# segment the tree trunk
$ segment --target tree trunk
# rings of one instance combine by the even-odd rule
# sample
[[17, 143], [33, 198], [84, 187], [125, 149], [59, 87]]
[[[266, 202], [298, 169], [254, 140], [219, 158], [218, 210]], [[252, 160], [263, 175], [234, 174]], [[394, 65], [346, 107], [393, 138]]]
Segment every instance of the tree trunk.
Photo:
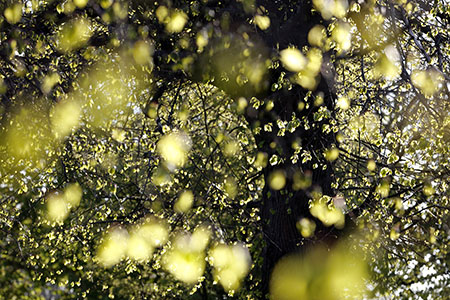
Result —
[[[333, 134], [323, 134], [322, 129], [323, 121], [315, 127], [308, 130], [299, 126], [294, 133], [288, 133], [284, 136], [277, 136], [277, 132], [264, 132], [255, 138], [260, 151], [268, 154], [268, 158], [277, 153], [285, 160], [282, 164], [273, 166], [269, 164], [264, 170], [265, 185], [263, 191], [262, 200], [260, 209], [262, 232], [266, 246], [263, 254], [264, 260], [262, 268], [262, 281], [263, 293], [267, 294], [269, 290], [270, 275], [277, 261], [284, 255], [294, 252], [303, 252], [309, 247], [319, 242], [330, 245], [339, 235], [333, 227], [326, 227], [311, 215], [309, 209], [310, 192], [318, 191], [325, 195], [335, 196], [332, 188], [333, 176], [331, 164], [319, 157], [335, 140]], [[286, 91], [282, 97], [275, 104], [276, 112], [259, 119], [262, 123], [275, 122], [271, 119], [275, 116], [285, 121], [287, 116], [291, 116], [302, 94], [307, 92], [300, 87], [295, 87], [290, 91]], [[316, 153], [317, 158], [313, 154], [313, 159], [305, 163], [300, 162], [292, 163], [290, 157], [295, 153], [291, 146], [293, 142], [300, 140], [303, 148]], [[306, 239], [302, 237], [296, 225], [301, 218], [308, 218], [316, 222], [316, 236]], [[273, 190], [269, 184], [270, 174], [277, 169], [283, 170], [286, 175], [286, 186], [280, 190]], [[310, 176], [312, 181], [311, 186], [305, 189], [293, 189], [293, 177], [296, 172]], [[324, 81], [319, 86], [316, 92], [323, 92], [325, 96], [325, 105], [332, 105], [332, 97]], [[318, 108], [313, 106], [301, 112], [295, 111], [298, 118], [306, 116], [310, 119]], [[276, 147], [272, 148], [270, 144], [276, 142]], [[324, 164], [328, 165], [326, 169], [321, 169]], [[313, 164], [319, 164], [315, 169]]]
[[[313, 119], [313, 115], [319, 107], [310, 102], [309, 107], [301, 111], [297, 109], [299, 102], [303, 100], [308, 91], [296, 85], [293, 89], [270, 94], [266, 98], [274, 101], [274, 108], [269, 112], [260, 112], [257, 118], [262, 128], [268, 123], [273, 123], [274, 132], [263, 132], [255, 138], [260, 151], [268, 154], [269, 159], [272, 155], [277, 154], [286, 160], [280, 165], [273, 166], [269, 164], [264, 171], [265, 185], [260, 209], [262, 232], [266, 246], [263, 253], [264, 262], [262, 268], [262, 289], [263, 295], [268, 295], [270, 282], [270, 275], [275, 265], [284, 255], [294, 252], [303, 252], [311, 246], [317, 243], [329, 245], [338, 238], [339, 232], [333, 227], [326, 227], [318, 220], [311, 216], [309, 209], [310, 191], [317, 190], [326, 195], [335, 196], [332, 188], [333, 176], [332, 165], [319, 157], [336, 141], [333, 133], [324, 134], [321, 127], [327, 120], [318, 122]], [[279, 10], [279, 5], [274, 5], [274, 1], [262, 0], [257, 3], [265, 7], [273, 22], [269, 30], [262, 33], [262, 37], [268, 47], [275, 49], [278, 45], [280, 50], [292, 45], [299, 49], [306, 45], [308, 32], [314, 25], [324, 22], [318, 12], [313, 13], [311, 1], [301, 1], [291, 13]], [[329, 69], [322, 67], [322, 78], [314, 94], [323, 94], [324, 104], [331, 113], [334, 108], [333, 78]], [[294, 133], [288, 133], [284, 136], [277, 136], [276, 123], [277, 119], [290, 121], [293, 113], [300, 119], [306, 117], [311, 124], [317, 124], [314, 128], [307, 129], [301, 126]], [[290, 159], [294, 151], [291, 146], [294, 141], [301, 141], [302, 148], [316, 154], [311, 161], [302, 164], [300, 156], [299, 162], [293, 164]], [[317, 226], [315, 236], [307, 239], [302, 237], [296, 225], [299, 220], [304, 217], [314, 220]], [[271, 189], [268, 183], [270, 174], [276, 169], [282, 169], [286, 174], [286, 184], [284, 188], [278, 191]], [[311, 175], [312, 185], [304, 190], [294, 190], [292, 186], [295, 171]], [[255, 122], [252, 118], [248, 115], [248, 122]], [[324, 164], [328, 165], [326, 169], [321, 169]], [[279, 74], [272, 77], [276, 80]], [[317, 169], [312, 166], [318, 164]], [[272, 146], [274, 141], [277, 147]]]
[[[262, 235], [266, 245], [263, 254], [263, 265], [261, 266], [263, 295], [267, 295], [269, 291], [270, 275], [276, 263], [286, 254], [298, 251], [302, 252], [309, 247], [317, 243], [331, 244], [339, 236], [334, 227], [325, 227], [319, 220], [311, 216], [309, 209], [310, 191], [318, 191], [326, 195], [335, 196], [331, 185], [333, 181], [332, 165], [323, 159], [323, 152], [336, 142], [333, 133], [324, 133], [322, 127], [328, 120], [318, 121], [314, 119], [314, 113], [318, 111], [321, 105], [314, 105], [314, 97], [310, 97], [308, 104], [302, 111], [298, 109], [299, 102], [303, 101], [309, 91], [296, 84], [290, 89], [283, 88], [272, 93], [271, 86], [277, 82], [282, 72], [287, 72], [282, 68], [271, 69], [271, 73], [265, 88], [257, 89], [250, 85], [240, 86], [236, 85], [235, 74], [232, 67], [235, 53], [222, 47], [220, 36], [216, 42], [210, 42], [211, 49], [200, 56], [194, 68], [192, 77], [194, 81], [213, 80], [214, 84], [235, 99], [242, 97], [256, 97], [261, 101], [273, 101], [274, 106], [271, 110], [248, 108], [245, 117], [250, 125], [262, 128], [261, 132], [255, 136], [258, 151], [266, 153], [269, 159], [273, 154], [283, 158], [284, 162], [274, 166], [268, 165], [264, 170], [265, 183], [260, 209]], [[311, 28], [317, 24], [327, 25], [318, 12], [313, 10], [311, 0], [290, 1], [256, 0], [257, 7], [263, 6], [271, 21], [271, 26], [265, 31], [243, 25], [251, 36], [261, 57], [267, 57], [267, 51], [273, 56], [279, 56], [278, 52], [291, 46], [301, 49], [308, 44], [307, 37]], [[323, 105], [332, 113], [334, 109], [333, 72], [328, 62], [330, 54], [324, 53], [324, 62], [321, 69], [321, 79], [313, 94], [323, 96]], [[287, 131], [284, 136], [278, 136], [277, 120], [288, 121], [292, 120], [293, 112], [298, 119], [306, 118], [312, 127], [301, 126], [291, 133]], [[315, 236], [307, 239], [302, 237], [296, 226], [297, 222], [304, 217], [314, 220], [316, 224]], [[275, 169], [282, 169], [286, 175], [286, 186], [280, 190], [272, 190], [268, 184], [270, 176]], [[292, 146], [293, 142], [299, 142], [303, 149], [313, 153], [312, 160], [302, 163], [302, 158], [297, 162], [292, 164], [291, 157], [294, 153]], [[312, 181], [311, 186], [303, 190], [293, 190], [293, 177], [296, 172], [309, 175]], [[242, 50], [248, 46], [246, 41], [242, 42], [241, 35], [229, 32], [232, 46], [243, 45]], [[264, 131], [264, 125], [272, 123], [273, 132]], [[217, 75], [230, 72], [226, 80]], [[216, 61], [227, 62], [222, 65]], [[326, 164], [326, 170], [321, 169]], [[246, 23], [245, 19], [240, 22]]]

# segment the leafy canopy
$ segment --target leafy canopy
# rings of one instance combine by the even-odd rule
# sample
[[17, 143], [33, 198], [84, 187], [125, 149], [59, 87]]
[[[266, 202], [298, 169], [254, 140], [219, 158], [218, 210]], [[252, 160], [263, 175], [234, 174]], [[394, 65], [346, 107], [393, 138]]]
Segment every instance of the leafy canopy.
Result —
[[[268, 291], [273, 299], [349, 299], [392, 297], [396, 299], [442, 299], [449, 293], [449, 232], [450, 122], [448, 94], [450, 10], [446, 1], [343, 0], [283, 1], [224, 1], [11, 0], [0, 2], [0, 206], [0, 294], [12, 299], [89, 298], [159, 299], [164, 298], [201, 299], [262, 299]], [[296, 238], [284, 245], [283, 237], [290, 234]], [[272, 263], [272, 249], [281, 253]], [[341, 233], [351, 233], [335, 243]]]

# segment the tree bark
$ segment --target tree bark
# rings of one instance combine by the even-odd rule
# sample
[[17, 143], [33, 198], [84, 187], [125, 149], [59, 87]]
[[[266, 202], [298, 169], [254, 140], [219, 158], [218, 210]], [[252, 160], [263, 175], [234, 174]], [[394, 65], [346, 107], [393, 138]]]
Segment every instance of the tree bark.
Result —
[[[293, 152], [291, 145], [295, 141], [300, 139], [302, 148], [320, 155], [335, 142], [334, 134], [325, 134], [322, 130], [322, 122], [313, 121], [313, 114], [319, 109], [311, 103], [309, 108], [299, 112], [297, 107], [308, 91], [296, 85], [293, 89], [270, 94], [266, 98], [274, 101], [274, 109], [270, 113], [264, 112], [260, 113], [257, 118], [261, 127], [270, 122], [275, 125], [276, 119], [289, 120], [294, 112], [299, 119], [306, 117], [311, 124], [315, 123], [317, 127], [308, 129], [300, 127], [293, 133], [288, 133], [284, 136], [277, 136], [276, 132], [268, 133], [264, 132], [256, 137], [258, 150], [267, 153], [269, 158], [281, 149], [285, 163], [273, 167], [269, 165], [264, 170], [265, 185], [262, 196], [261, 209], [262, 234], [266, 245], [263, 254], [264, 259], [262, 269], [262, 291], [264, 296], [268, 295], [270, 283], [270, 275], [275, 265], [284, 255], [294, 252], [303, 252], [316, 243], [325, 244], [329, 246], [337, 239], [340, 234], [334, 227], [325, 227], [320, 221], [311, 216], [309, 209], [310, 191], [318, 190], [325, 195], [334, 196], [334, 192], [331, 185], [333, 181], [332, 165], [324, 160], [317, 157], [306, 163], [299, 162], [294, 164], [289, 160]], [[262, 39], [266, 42], [267, 46], [273, 50], [277, 47], [281, 50], [290, 46], [300, 49], [307, 44], [307, 36], [310, 29], [315, 25], [323, 22], [318, 12], [313, 12], [311, 1], [299, 1], [293, 13], [281, 12], [272, 0], [262, 0], [257, 3], [264, 6], [273, 21], [269, 31], [261, 33]], [[322, 73], [322, 78], [314, 94], [323, 94], [324, 104], [331, 113], [334, 108], [333, 78], [329, 69], [323, 68]], [[311, 174], [313, 184], [308, 189], [295, 191], [292, 187], [292, 176], [297, 171]], [[302, 237], [296, 225], [299, 220], [304, 217], [314, 220], [317, 226], [315, 236], [307, 239]], [[268, 183], [270, 174], [276, 169], [284, 169], [287, 179], [286, 186], [278, 191], [271, 189]], [[275, 150], [269, 145], [273, 142], [277, 143]], [[323, 164], [327, 164], [327, 169], [322, 169]], [[256, 121], [248, 117], [249, 122]], [[319, 167], [312, 167], [317, 163]]]

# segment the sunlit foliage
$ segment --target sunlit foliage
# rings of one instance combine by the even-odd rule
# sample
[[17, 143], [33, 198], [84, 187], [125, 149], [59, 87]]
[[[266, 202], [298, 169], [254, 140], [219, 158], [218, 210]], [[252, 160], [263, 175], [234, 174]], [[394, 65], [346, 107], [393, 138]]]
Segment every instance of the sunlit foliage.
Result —
[[444, 299], [449, 294], [450, 238], [449, 217], [450, 139], [449, 74], [449, 5], [446, 1], [342, 0], [282, 1], [250, 0], [227, 1], [11, 0], [0, 2], [0, 297], [7, 299], [312, 299]]

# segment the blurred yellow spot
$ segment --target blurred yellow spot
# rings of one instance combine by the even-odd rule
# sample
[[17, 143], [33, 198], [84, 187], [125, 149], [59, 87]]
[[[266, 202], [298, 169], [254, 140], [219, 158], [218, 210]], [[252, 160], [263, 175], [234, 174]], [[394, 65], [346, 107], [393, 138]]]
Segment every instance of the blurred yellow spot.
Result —
[[314, 91], [317, 86], [318, 82], [318, 78], [309, 72], [303, 73], [305, 72], [300, 72], [296, 82], [304, 88], [312, 91], [313, 89]]
[[423, 192], [426, 196], [430, 196], [434, 194], [435, 194], [435, 190], [432, 186], [431, 184], [427, 184], [426, 185], [425, 184], [423, 188]]
[[307, 189], [311, 186], [312, 182], [312, 179], [310, 175], [309, 174], [305, 174], [301, 172], [295, 172], [293, 178], [293, 188], [294, 190], [298, 190], [302, 189], [303, 190]]
[[113, 0], [100, 0], [100, 4], [103, 9], [107, 9], [108, 8], [113, 4]]
[[4, 140], [0, 140], [0, 143], [7, 148], [8, 153], [13, 157], [20, 159], [24, 159], [30, 163], [38, 165], [38, 160], [46, 157], [45, 151], [48, 150], [51, 144], [51, 133], [48, 127], [47, 116], [45, 112], [34, 110], [27, 108], [23, 108], [20, 112], [16, 114], [10, 122], [9, 126], [6, 131], [6, 135]]
[[166, 6], [159, 6], [156, 10], [156, 12], [155, 12], [159, 22], [162, 23], [164, 23], [166, 18], [168, 17], [169, 11]]
[[419, 88], [422, 93], [426, 96], [429, 97], [436, 93], [441, 87], [443, 82], [443, 76], [436, 70], [431, 69], [427, 71], [423, 70], [414, 70], [411, 76], [412, 81], [415, 86]]
[[258, 27], [262, 30], [265, 30], [269, 28], [270, 26], [270, 18], [267, 16], [257, 15], [254, 17], [254, 21]]
[[345, 110], [349, 109], [350, 105], [350, 100], [346, 97], [345, 96], [341, 96], [338, 100], [336, 104], [339, 109]]
[[169, 233], [168, 225], [164, 221], [154, 218], [148, 218], [142, 225], [138, 226], [137, 234], [143, 238], [154, 248], [159, 247], [163, 245], [167, 242]]
[[227, 156], [232, 156], [236, 154], [240, 149], [239, 143], [238, 142], [233, 140], [225, 144], [224, 150], [224, 154]]
[[89, 0], [75, 0], [73, 1], [75, 5], [79, 8], [83, 8], [87, 5], [88, 1]]
[[340, 229], [344, 227], [345, 223], [345, 217], [343, 213], [339, 208], [335, 207], [334, 203], [327, 203], [328, 197], [324, 196], [319, 199], [314, 201], [310, 207], [310, 211], [312, 215], [320, 220], [325, 226], [329, 226], [334, 225], [335, 227]]
[[47, 199], [47, 216], [50, 221], [58, 223], [62, 223], [66, 218], [67, 217], [69, 212], [69, 208], [68, 204], [64, 198], [63, 195], [57, 194], [51, 194]]
[[64, 199], [73, 207], [74, 207], [78, 206], [81, 200], [83, 194], [82, 189], [78, 183], [72, 183], [67, 186], [64, 191]]
[[337, 159], [339, 155], [339, 150], [336, 148], [333, 148], [326, 150], [325, 154], [325, 158], [329, 161], [333, 161]]
[[[141, 81], [139, 79], [139, 71], [133, 71], [135, 75], [131, 75], [130, 67], [135, 65], [133, 59], [127, 57], [118, 59], [110, 56], [96, 64], [91, 69], [92, 71], [84, 75], [80, 83], [83, 93], [79, 93], [77, 96], [83, 104], [83, 108], [85, 119], [91, 125], [95, 127], [103, 126], [107, 127], [108, 122], [132, 108], [127, 105], [131, 99], [131, 94], [130, 85], [125, 82], [133, 78], [138, 85]], [[116, 75], [121, 73], [121, 77]]]
[[197, 227], [191, 237], [190, 243], [193, 250], [198, 251], [203, 251], [207, 246], [209, 242], [211, 234], [211, 232], [207, 227], [203, 226], [199, 226], [198, 229]]
[[167, 224], [159, 219], [153, 218], [149, 218], [142, 224], [136, 225], [132, 230], [127, 246], [127, 255], [131, 258], [138, 261], [148, 261], [151, 257], [155, 247], [159, 247], [163, 245], [167, 242], [168, 236], [168, 231]]
[[4, 15], [8, 23], [12, 24], [16, 24], [17, 23], [21, 20], [22, 16], [22, 12], [23, 6], [22, 8], [22, 3], [16, 3], [6, 8], [4, 12]]
[[284, 171], [280, 170], [276, 170], [269, 175], [269, 186], [274, 190], [278, 190], [282, 189], [285, 185], [286, 183], [286, 179]]
[[123, 3], [121, 4], [116, 1], [113, 5], [113, 11], [116, 18], [120, 19], [124, 19], [127, 17], [128, 13], [128, 11], [126, 3]]
[[321, 12], [323, 18], [327, 20], [331, 19], [334, 16], [338, 18], [343, 18], [346, 16], [348, 8], [348, 1], [346, 0], [313, 0], [313, 3], [317, 10]]
[[204, 48], [208, 43], [208, 39], [207, 35], [201, 32], [202, 33], [198, 33], [196, 38], [196, 42], [198, 49], [199, 52], [202, 52]]
[[348, 23], [340, 22], [335, 25], [335, 26], [332, 32], [332, 38], [336, 43], [338, 47], [338, 51], [346, 51], [350, 49], [351, 47], [351, 38], [352, 36], [350, 30], [350, 26]]
[[385, 198], [389, 196], [390, 188], [390, 183], [386, 180], [384, 180], [377, 186], [376, 191], [382, 198]]
[[376, 168], [376, 164], [374, 160], [369, 160], [367, 164], [367, 169], [370, 171], [374, 171]]
[[282, 50], [280, 53], [280, 57], [281, 61], [286, 69], [293, 72], [300, 72], [306, 65], [307, 61], [303, 54], [297, 49], [295, 48], [289, 48]]
[[224, 187], [225, 191], [231, 199], [234, 199], [236, 196], [238, 191], [237, 190], [236, 180], [233, 178], [229, 177], [225, 179], [224, 183]]
[[271, 111], [274, 107], [274, 102], [272, 100], [268, 100], [266, 103], [266, 105], [265, 110], [267, 111]]
[[166, 270], [170, 272], [175, 278], [189, 284], [193, 284], [199, 281], [199, 280], [203, 274], [205, 267], [205, 255], [204, 251], [209, 239], [209, 231], [200, 226], [193, 235], [183, 234], [178, 235], [173, 242], [170, 250], [163, 256], [163, 264]]
[[374, 68], [374, 74], [375, 78], [377, 78], [384, 77], [384, 78], [392, 80], [399, 76], [401, 71], [399, 66], [398, 66], [388, 58], [385, 54], [381, 54], [381, 55], [377, 61]]
[[78, 183], [72, 183], [67, 186], [62, 193], [55, 193], [50, 195], [47, 199], [47, 212], [46, 216], [50, 221], [58, 223], [62, 223], [67, 217], [71, 208], [74, 208], [78, 206], [81, 200], [82, 196], [82, 190]]
[[367, 265], [363, 259], [363, 254], [361, 250], [357, 249], [347, 242], [339, 245], [330, 252], [320, 247], [313, 248], [305, 255], [292, 255], [282, 258], [275, 267], [271, 277], [270, 288], [270, 299], [277, 300], [309, 300], [324, 299], [329, 300], [358, 299], [363, 299], [366, 288], [365, 282], [368, 276]]
[[316, 48], [311, 48], [307, 53], [307, 63], [305, 67], [297, 74], [296, 81], [299, 84], [303, 87], [310, 90], [314, 90], [318, 84], [319, 80], [318, 74], [320, 70], [322, 62], [322, 52]]
[[399, 234], [400, 228], [399, 224], [397, 224], [395, 225], [391, 228], [390, 234], [389, 236], [391, 240], [397, 240], [400, 236], [400, 232]]
[[436, 236], [437, 237], [439, 233], [439, 231], [432, 227], [430, 229], [430, 243], [434, 244], [434, 242], [435, 244], [437, 240]]
[[56, 104], [53, 109], [50, 116], [52, 127], [54, 133], [57, 138], [63, 138], [71, 133], [71, 132], [78, 127], [80, 121], [81, 109], [79, 103], [73, 100], [63, 100]]
[[0, 95], [4, 94], [4, 92], [5, 94], [7, 90], [7, 86], [2, 77], [0, 77]]
[[179, 248], [179, 249], [169, 252], [165, 257], [165, 268], [177, 279], [189, 284], [193, 284], [199, 281], [200, 278], [203, 274], [205, 266], [205, 258], [204, 253], [191, 252], [186, 249]]
[[309, 31], [308, 36], [308, 41], [310, 45], [315, 46], [320, 48], [324, 46], [326, 38], [326, 30], [324, 26], [320, 25], [316, 25]]
[[152, 59], [151, 55], [153, 51], [152, 48], [148, 42], [143, 41], [139, 41], [135, 43], [135, 44], [132, 51], [133, 57], [137, 64], [143, 65], [146, 64], [151, 63]]
[[247, 274], [249, 270], [251, 261], [248, 249], [244, 246], [239, 244], [231, 246], [221, 244], [212, 249], [210, 256], [210, 262], [214, 269], [214, 276], [215, 280], [219, 281], [226, 291], [233, 291], [238, 289], [242, 280]]
[[307, 218], [303, 218], [297, 222], [297, 228], [300, 232], [303, 237], [306, 238], [312, 237], [315, 231], [316, 227], [316, 226], [315, 222]]
[[263, 152], [258, 152], [256, 158], [255, 163], [255, 167], [259, 168], [263, 168], [267, 166], [268, 161], [268, 157], [267, 153]]
[[148, 106], [147, 114], [150, 118], [155, 119], [157, 117], [157, 113], [158, 105], [157, 103], [150, 103], [149, 108]]
[[183, 29], [187, 21], [187, 16], [184, 12], [180, 11], [175, 11], [165, 20], [166, 26], [166, 30], [169, 32], [174, 33], [181, 32]]
[[395, 198], [394, 200], [393, 198], [395, 209], [396, 211], [400, 211], [404, 209], [403, 204], [403, 202], [401, 198]]
[[180, 111], [177, 112], [177, 118], [181, 119], [180, 120], [180, 121], [185, 122], [188, 120], [189, 114], [190, 112], [188, 108], [187, 107], [183, 107]]
[[46, 76], [43, 81], [42, 84], [41, 88], [44, 94], [48, 94], [54, 86], [55, 85], [59, 82], [60, 78], [60, 77], [57, 73], [53, 73], [51, 74]]
[[237, 102], [237, 109], [238, 113], [244, 113], [246, 108], [248, 105], [248, 101], [244, 97], [240, 97]]
[[91, 24], [89, 20], [82, 18], [69, 21], [69, 22], [64, 25], [57, 35], [57, 47], [59, 51], [65, 52], [69, 52], [75, 50], [84, 46], [87, 42], [92, 34]]
[[126, 132], [123, 130], [115, 128], [115, 129], [112, 130], [112, 138], [117, 141], [119, 142], [123, 142], [124, 141], [126, 136]]
[[161, 138], [157, 145], [157, 149], [159, 153], [163, 158], [169, 166], [175, 167], [179, 167], [185, 164], [187, 159], [188, 153], [191, 147], [191, 142], [189, 138], [185, 133], [181, 132], [175, 132], [166, 135]]
[[323, 94], [321, 93], [320, 93], [315, 97], [314, 102], [314, 106], [319, 107], [317, 106], [321, 106], [324, 102]]
[[171, 175], [167, 169], [162, 167], [158, 167], [155, 172], [154, 172], [152, 177], [152, 181], [155, 185], [162, 186], [170, 183], [171, 181]]
[[98, 250], [96, 257], [98, 259], [99, 263], [106, 267], [110, 267], [120, 262], [120, 261], [125, 255], [127, 251], [128, 235], [127, 230], [119, 228], [114, 228], [109, 231], [104, 238]]
[[140, 262], [148, 261], [151, 257], [155, 248], [163, 245], [167, 242], [168, 236], [168, 231], [167, 224], [164, 222], [152, 217], [145, 220], [144, 223], [133, 226], [130, 231], [130, 236], [125, 229], [114, 229], [107, 233], [102, 243], [99, 247], [97, 254], [97, 258], [102, 265], [109, 267], [118, 263], [126, 255], [130, 258]]
[[174, 206], [174, 211], [184, 213], [191, 209], [192, 206], [194, 201], [194, 197], [193, 193], [189, 190], [186, 190], [180, 195], [177, 201]]
[[322, 62], [322, 58], [323, 58], [321, 50], [317, 48], [312, 48], [307, 52], [306, 56], [308, 60], [308, 62], [306, 66], [306, 70], [310, 72], [313, 76], [317, 75], [317, 74], [320, 70]]
[[130, 236], [127, 243], [127, 256], [137, 261], [139, 261], [144, 262], [149, 260], [153, 252], [153, 248], [144, 237], [143, 237], [137, 232], [133, 232]]

